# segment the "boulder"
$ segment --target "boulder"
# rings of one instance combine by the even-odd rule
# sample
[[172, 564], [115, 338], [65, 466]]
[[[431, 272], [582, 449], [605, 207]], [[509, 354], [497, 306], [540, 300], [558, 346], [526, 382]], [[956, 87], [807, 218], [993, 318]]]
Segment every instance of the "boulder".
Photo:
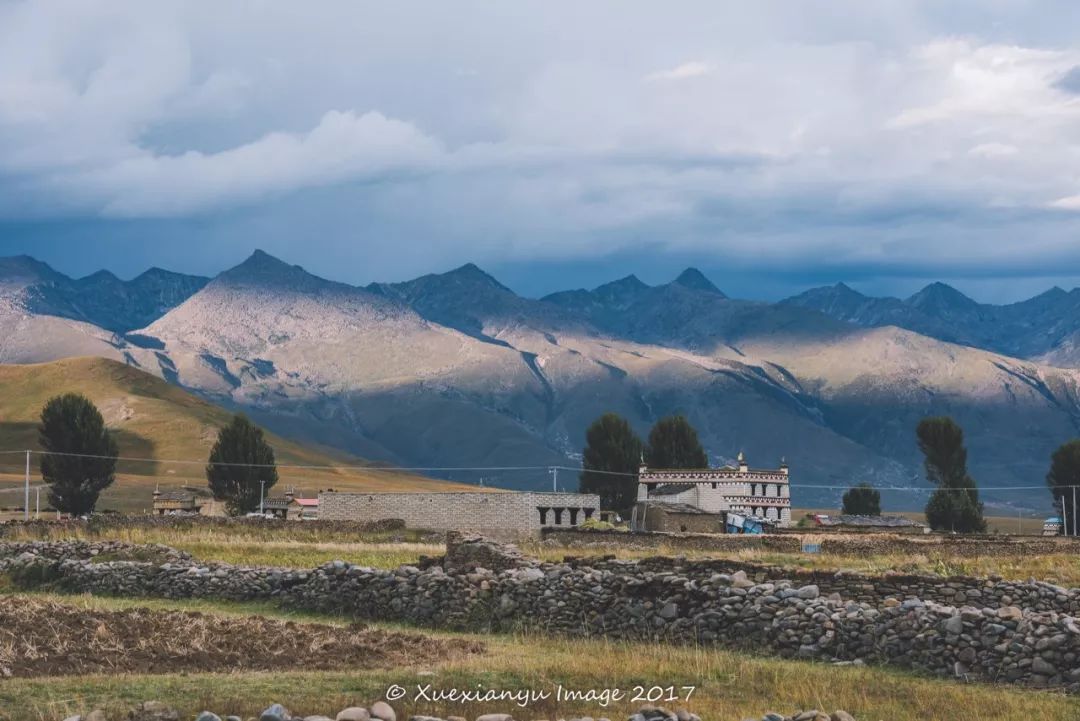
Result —
[[336, 717], [336, 721], [370, 721], [371, 716], [367, 708], [354, 706], [345, 708], [338, 713]]
[[274, 703], [262, 712], [259, 717], [259, 721], [290, 721], [291, 715], [289, 711], [280, 704]]
[[390, 705], [383, 701], [376, 701], [369, 709], [370, 716], [381, 721], [396, 721], [396, 713]]

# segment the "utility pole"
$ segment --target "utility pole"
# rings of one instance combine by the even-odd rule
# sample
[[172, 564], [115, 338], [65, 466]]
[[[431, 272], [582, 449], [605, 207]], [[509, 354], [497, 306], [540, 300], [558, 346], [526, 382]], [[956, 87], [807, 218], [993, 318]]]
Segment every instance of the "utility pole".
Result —
[[1076, 485], [1072, 485], [1072, 496], [1073, 518], [1073, 535], [1076, 536], [1077, 534], [1077, 510]]
[[549, 470], [552, 475], [553, 481], [553, 492], [557, 492], [558, 488], [557, 487], [557, 479], [558, 467], [551, 467]]
[[264, 506], [265, 480], [260, 480], [260, 503], [259, 507], [260, 515], [264, 515]]
[[1061, 499], [1062, 513], [1062, 517], [1063, 529], [1064, 535], [1069, 536], [1068, 519], [1066, 513], [1065, 498], [1063, 493]]
[[30, 460], [31, 450], [26, 450], [25, 475], [24, 511], [24, 520], [29, 521], [30, 517], [29, 512], [30, 488]]
[[36, 488], [35, 511], [35, 519], [40, 518], [40, 486]]

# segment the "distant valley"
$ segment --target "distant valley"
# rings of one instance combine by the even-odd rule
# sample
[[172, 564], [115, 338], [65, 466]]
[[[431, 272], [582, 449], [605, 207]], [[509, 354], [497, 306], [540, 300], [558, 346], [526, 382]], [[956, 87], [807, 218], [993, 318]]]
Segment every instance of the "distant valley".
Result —
[[[432, 472], [459, 481], [535, 489], [551, 487], [546, 472], [508, 470], [517, 466], [575, 465], [588, 422], [608, 409], [625, 415], [642, 435], [657, 418], [676, 411], [691, 417], [714, 464], [729, 461], [742, 449], [754, 466], [773, 466], [786, 456], [801, 507], [836, 501], [842, 487], [865, 479], [884, 487], [924, 484], [913, 435], [919, 417], [943, 413], [954, 416], [967, 432], [971, 470], [995, 507], [1049, 509], [1049, 494], [1005, 489], [1042, 484], [1052, 448], [1080, 433], [1080, 354], [1074, 348], [1080, 328], [1080, 291], [1055, 291], [1009, 306], [982, 305], [939, 283], [906, 300], [870, 298], [841, 285], [817, 289], [774, 304], [732, 299], [702, 273], [689, 268], [670, 283], [651, 287], [632, 276], [588, 290], [569, 290], [538, 299], [521, 297], [473, 264], [409, 281], [357, 287], [329, 281], [258, 251], [243, 263], [210, 280], [155, 270], [127, 282], [102, 274], [73, 280], [28, 257], [0, 259], [0, 364], [27, 364], [78, 356], [101, 356], [141, 369], [227, 407], [243, 409], [281, 435], [362, 457], [422, 468], [487, 467], [475, 473]], [[923, 497], [896, 494], [885, 500], [916, 508]], [[577, 479], [565, 473], [559, 483], [573, 488]]]

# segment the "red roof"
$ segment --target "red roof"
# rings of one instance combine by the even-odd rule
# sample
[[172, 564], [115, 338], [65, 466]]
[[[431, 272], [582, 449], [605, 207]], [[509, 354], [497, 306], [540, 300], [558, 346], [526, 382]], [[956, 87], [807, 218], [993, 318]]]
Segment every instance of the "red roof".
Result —
[[293, 498], [294, 502], [302, 506], [318, 506], [319, 502], [318, 498]]

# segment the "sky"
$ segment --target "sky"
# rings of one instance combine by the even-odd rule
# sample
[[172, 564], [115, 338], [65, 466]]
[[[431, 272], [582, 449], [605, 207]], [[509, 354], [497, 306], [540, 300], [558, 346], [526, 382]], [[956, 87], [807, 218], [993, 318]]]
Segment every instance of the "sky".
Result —
[[873, 294], [908, 294], [931, 280], [945, 280], [980, 300], [1006, 302], [1080, 281], [1080, 4], [1069, 0], [874, 0], [716, 2], [546, 1], [246, 2], [0, 2], [0, 255], [28, 253], [73, 276], [107, 268], [127, 278], [152, 265], [211, 276], [260, 248], [327, 278], [353, 283], [401, 280], [474, 262], [527, 296], [599, 283], [634, 272], [649, 283], [667, 281], [686, 266], [697, 266], [731, 296], [773, 299], [839, 280]]

